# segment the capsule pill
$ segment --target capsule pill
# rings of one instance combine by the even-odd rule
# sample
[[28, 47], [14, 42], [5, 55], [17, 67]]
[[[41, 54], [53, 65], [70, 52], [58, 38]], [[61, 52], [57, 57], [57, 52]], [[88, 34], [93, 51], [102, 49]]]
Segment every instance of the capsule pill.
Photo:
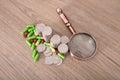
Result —
[[35, 45], [38, 46], [40, 43], [41, 41], [42, 40], [38, 39]]
[[34, 32], [35, 31], [31, 31], [27, 36], [28, 37], [32, 36]]
[[34, 31], [35, 28], [34, 27], [29, 29], [28, 28], [28, 32]]
[[31, 47], [31, 43], [27, 40], [26, 39], [26, 43]]
[[65, 55], [61, 53], [56, 54], [62, 59], [65, 59]]
[[32, 55], [32, 58], [36, 58], [35, 57], [37, 53], [37, 50], [35, 48]]
[[38, 60], [40, 56], [41, 55], [37, 53], [34, 58], [34, 62], [38, 61]]
[[26, 27], [29, 28], [35, 27], [35, 25], [33, 24], [27, 24]]
[[27, 38], [28, 40], [36, 38], [38, 36], [32, 36]]
[[33, 51], [35, 48], [35, 43], [32, 43], [31, 48]]
[[23, 35], [24, 38], [26, 38], [29, 33], [30, 32], [25, 32]]

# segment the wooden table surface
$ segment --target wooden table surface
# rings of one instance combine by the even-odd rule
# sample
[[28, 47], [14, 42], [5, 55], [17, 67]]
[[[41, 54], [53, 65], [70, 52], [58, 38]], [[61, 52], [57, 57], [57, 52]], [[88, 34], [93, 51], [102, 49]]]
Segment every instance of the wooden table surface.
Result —
[[[120, 80], [120, 0], [0, 0], [0, 80]], [[95, 37], [98, 44], [97, 53], [95, 57], [90, 59], [86, 61], [78, 61], [74, 59], [69, 55], [67, 56], [62, 65], [58, 66], [54, 65], [46, 65], [44, 62], [44, 56], [41, 56], [40, 60], [37, 62], [35, 64], [31, 56], [32, 52], [30, 48], [25, 42], [21, 34], [22, 29], [24, 28], [26, 24], [33, 23], [35, 24], [40, 23], [44, 23], [50, 26], [57, 32], [63, 35], [67, 35], [69, 37], [72, 35], [61, 20], [56, 12], [56, 7], [61, 7], [71, 23], [77, 32], [84, 32], [92, 34]]]

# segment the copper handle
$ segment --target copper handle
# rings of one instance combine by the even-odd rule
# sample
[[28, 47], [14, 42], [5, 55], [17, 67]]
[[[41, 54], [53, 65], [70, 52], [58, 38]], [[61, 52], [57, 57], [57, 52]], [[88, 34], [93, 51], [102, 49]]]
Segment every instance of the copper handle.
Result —
[[61, 8], [57, 8], [57, 12], [67, 27], [68, 27], [72, 34], [75, 34], [76, 32], [69, 22], [65, 15], [65, 13], [64, 15]]

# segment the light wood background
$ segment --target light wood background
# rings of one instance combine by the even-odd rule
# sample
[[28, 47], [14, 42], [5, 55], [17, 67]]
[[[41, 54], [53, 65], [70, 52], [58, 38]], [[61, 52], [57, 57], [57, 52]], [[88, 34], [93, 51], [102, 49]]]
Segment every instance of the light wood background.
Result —
[[[120, 0], [0, 0], [0, 80], [120, 80]], [[63, 35], [67, 35], [70, 38], [71, 34], [67, 28], [65, 26], [61, 20], [56, 12], [56, 7], [61, 7], [71, 23], [77, 32], [84, 32], [93, 34], [97, 41], [98, 45], [97, 53], [95, 57], [89, 60], [85, 61], [78, 61], [74, 59], [69, 55], [65, 59], [63, 64], [59, 66], [53, 65], [45, 65], [44, 62], [44, 56], [41, 56], [41, 59], [36, 63], [35, 64], [31, 56], [32, 55], [32, 51], [31, 50], [25, 42], [25, 40], [20, 33], [25, 26], [27, 24], [32, 23], [36, 24], [37, 23], [44, 23], [50, 26], [57, 32]]]

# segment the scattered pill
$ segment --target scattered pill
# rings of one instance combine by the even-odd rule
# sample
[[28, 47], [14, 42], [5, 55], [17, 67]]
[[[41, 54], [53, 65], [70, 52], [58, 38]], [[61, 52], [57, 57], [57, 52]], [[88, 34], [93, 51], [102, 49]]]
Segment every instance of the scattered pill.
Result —
[[50, 57], [45, 57], [45, 64], [51, 65], [52, 64], [53, 64], [52, 56], [48, 56]]
[[32, 43], [31, 48], [33, 51], [35, 48], [35, 43]]
[[30, 32], [26, 32], [23, 34], [27, 36], [29, 33]]
[[34, 58], [34, 62], [38, 61], [38, 60], [40, 56], [41, 55], [37, 53]]
[[26, 36], [28, 37], [32, 36], [34, 33], [34, 31], [32, 31]]
[[37, 24], [36, 26], [35, 33], [41, 36], [42, 34], [43, 29], [46, 27], [45, 24], [41, 23], [42, 24]]
[[60, 43], [60, 36], [58, 35], [53, 35], [50, 40], [50, 44], [56, 48], [57, 48]]
[[45, 54], [51, 52], [51, 49], [47, 46], [45, 51], [44, 52]]
[[45, 56], [51, 56], [52, 54], [52, 52], [50, 48], [48, 46], [44, 52], [43, 52]]
[[36, 49], [37, 49], [38, 52], [41, 53], [45, 51], [46, 50], [46, 46], [43, 44], [39, 44]]
[[36, 38], [38, 36], [32, 36], [27, 38], [28, 40]]
[[23, 35], [24, 38], [26, 38], [29, 33], [30, 32], [25, 32]]
[[27, 40], [26, 39], [26, 43], [31, 47], [31, 43]]
[[61, 53], [56, 54], [62, 59], [65, 59], [65, 55]]
[[35, 27], [35, 25], [33, 24], [29, 24], [25, 26], [28, 28]]
[[50, 39], [52, 35], [52, 28], [48, 26], [44, 28], [42, 32], [43, 37], [45, 41], [49, 42]]
[[68, 45], [66, 44], [60, 44], [58, 47], [58, 51], [64, 54], [68, 53]]
[[33, 58], [36, 56], [37, 52], [37, 50], [35, 48], [32, 55], [32, 59]]
[[51, 56], [53, 54], [52, 51], [48, 53], [44, 53], [44, 55], [48, 57], [49, 56]]
[[61, 39], [61, 43], [64, 43], [65, 44], [69, 42], [69, 38], [66, 36], [62, 36]]
[[34, 31], [35, 28], [33, 27], [29, 29], [28, 28], [28, 32]]
[[40, 43], [41, 41], [42, 40], [38, 39], [35, 45], [38, 46]]
[[63, 60], [55, 54], [53, 56], [52, 54], [52, 59], [54, 64], [59, 65], [63, 62]]

